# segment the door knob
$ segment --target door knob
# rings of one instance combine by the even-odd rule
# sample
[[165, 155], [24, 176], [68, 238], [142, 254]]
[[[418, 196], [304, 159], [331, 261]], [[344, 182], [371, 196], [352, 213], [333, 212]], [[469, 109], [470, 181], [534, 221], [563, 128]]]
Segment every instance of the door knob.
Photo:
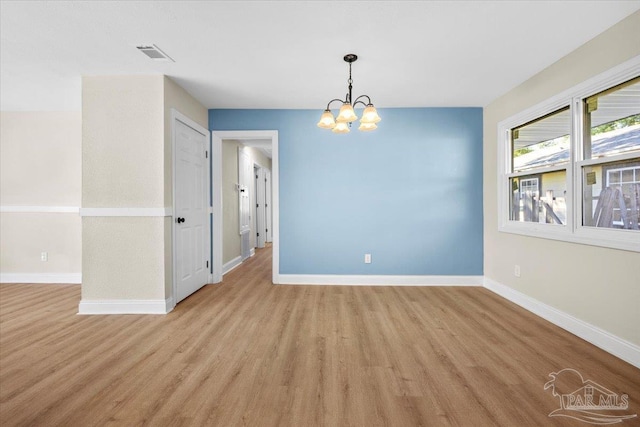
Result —
[[179, 217], [176, 220], [177, 223], [183, 223], [185, 222], [185, 218]]

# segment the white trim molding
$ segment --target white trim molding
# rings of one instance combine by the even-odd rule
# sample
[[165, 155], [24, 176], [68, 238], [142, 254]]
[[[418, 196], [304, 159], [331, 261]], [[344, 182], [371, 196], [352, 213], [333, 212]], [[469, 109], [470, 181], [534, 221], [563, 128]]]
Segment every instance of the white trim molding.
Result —
[[0, 206], [0, 213], [69, 213], [78, 214], [80, 210], [80, 207], [70, 206]]
[[174, 307], [173, 296], [165, 300], [80, 300], [78, 314], [81, 315], [102, 315], [125, 314], [168, 314]]
[[16, 283], [27, 284], [31, 283], [46, 284], [81, 284], [82, 280], [82, 273], [0, 273], [0, 283]]
[[120, 207], [118, 208], [80, 208], [80, 215], [83, 217], [168, 217], [173, 215], [173, 209], [169, 207], [159, 208], [149, 208], [127, 207]]
[[483, 276], [441, 276], [419, 275], [310, 275], [280, 274], [278, 284], [287, 285], [329, 285], [370, 286], [483, 286]]
[[242, 259], [241, 256], [238, 256], [224, 264], [222, 268], [222, 273], [223, 275], [229, 272], [238, 266], [242, 263]]
[[507, 286], [486, 277], [484, 277], [484, 287], [489, 290], [542, 318], [558, 326], [613, 355], [635, 366], [640, 369], [640, 347], [608, 332], [537, 300]]

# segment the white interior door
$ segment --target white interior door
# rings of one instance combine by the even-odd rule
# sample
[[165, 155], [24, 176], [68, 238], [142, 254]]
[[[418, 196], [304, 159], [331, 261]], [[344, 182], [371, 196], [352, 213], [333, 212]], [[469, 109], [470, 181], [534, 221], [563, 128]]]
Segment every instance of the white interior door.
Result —
[[248, 155], [244, 151], [240, 146], [238, 152], [238, 171], [239, 211], [239, 233], [241, 236], [241, 259], [244, 260], [250, 257], [250, 243], [251, 221], [251, 199], [250, 194], [251, 178], [253, 175], [253, 166]]
[[175, 119], [174, 126], [175, 152], [174, 211], [174, 241], [176, 278], [176, 303], [182, 300], [199, 289], [207, 283], [209, 251], [208, 244], [208, 228], [207, 154], [208, 136]]
[[266, 226], [265, 234], [265, 238], [266, 242], [272, 242], [272, 215], [271, 206], [272, 202], [271, 200], [272, 196], [271, 187], [271, 173], [269, 170], [265, 170], [265, 228]]
[[256, 214], [256, 246], [259, 248], [264, 248], [266, 239], [265, 212], [265, 180], [264, 169], [258, 166], [255, 170]]

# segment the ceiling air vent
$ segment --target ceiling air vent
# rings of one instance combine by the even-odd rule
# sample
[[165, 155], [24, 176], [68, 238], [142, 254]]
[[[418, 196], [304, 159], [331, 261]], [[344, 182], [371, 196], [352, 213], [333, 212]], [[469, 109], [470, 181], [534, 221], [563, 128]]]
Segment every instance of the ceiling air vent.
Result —
[[175, 62], [175, 61], [160, 49], [160, 48], [153, 44], [148, 44], [144, 45], [140, 45], [136, 48], [143, 53], [151, 59], [156, 61]]

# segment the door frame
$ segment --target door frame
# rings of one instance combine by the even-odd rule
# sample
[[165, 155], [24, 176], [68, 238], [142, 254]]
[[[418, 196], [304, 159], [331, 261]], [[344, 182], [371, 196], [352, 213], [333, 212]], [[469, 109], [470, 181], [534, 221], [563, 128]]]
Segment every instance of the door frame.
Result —
[[[208, 159], [205, 159], [205, 185], [203, 185], [203, 196], [208, 202], [207, 211], [209, 216], [205, 222], [205, 247], [211, 249], [211, 200], [210, 196], [211, 170], [211, 134], [209, 130], [194, 121], [174, 108], [171, 108], [171, 134], [172, 178], [172, 199], [171, 220], [172, 256], [171, 260], [172, 280], [172, 309], [177, 305], [177, 273], [176, 226], [175, 220], [176, 204], [176, 130], [175, 122], [179, 121], [205, 136], [208, 142], [205, 146]], [[212, 268], [213, 266], [211, 250], [209, 249], [208, 258], [210, 267], [207, 279], [208, 284], [212, 282]]]
[[272, 194], [272, 220], [273, 226], [272, 238], [273, 242], [272, 273], [272, 281], [275, 285], [280, 283], [279, 264], [279, 165], [278, 130], [255, 130], [249, 131], [245, 130], [217, 131], [212, 132], [212, 190], [213, 198], [212, 202], [213, 218], [213, 259], [214, 271], [218, 271], [218, 275], [214, 274], [213, 283], [222, 282], [222, 232], [223, 228], [222, 219], [222, 140], [233, 139], [237, 140], [248, 139], [270, 139], [272, 148], [272, 163], [271, 172]]

